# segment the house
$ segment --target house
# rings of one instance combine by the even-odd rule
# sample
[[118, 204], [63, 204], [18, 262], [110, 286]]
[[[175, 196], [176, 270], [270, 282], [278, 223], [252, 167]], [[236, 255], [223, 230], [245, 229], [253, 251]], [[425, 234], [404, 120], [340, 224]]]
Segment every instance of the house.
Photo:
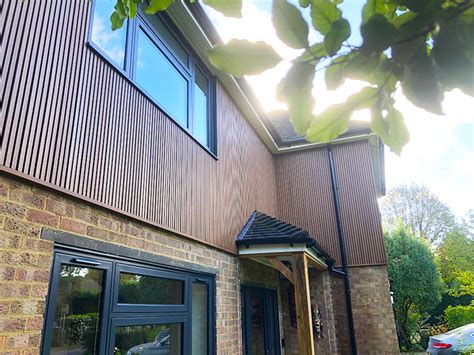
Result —
[[0, 352], [7, 354], [127, 354], [150, 353], [189, 354], [300, 354], [397, 353], [397, 346], [377, 196], [383, 193], [383, 146], [365, 126], [359, 124], [331, 144], [309, 144], [294, 134], [284, 113], [265, 114], [245, 82], [216, 71], [208, 62], [206, 50], [219, 39], [200, 6], [177, 1], [164, 15], [139, 15], [114, 33], [108, 29], [112, 1], [7, 1], [2, 4], [2, 107], [0, 205]]

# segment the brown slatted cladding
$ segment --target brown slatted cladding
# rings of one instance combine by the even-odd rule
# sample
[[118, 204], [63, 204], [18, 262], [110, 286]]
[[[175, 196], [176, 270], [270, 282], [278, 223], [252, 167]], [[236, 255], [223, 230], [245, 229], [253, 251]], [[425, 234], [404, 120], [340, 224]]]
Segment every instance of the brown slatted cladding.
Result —
[[[327, 153], [325, 148], [299, 152], [276, 156], [277, 186], [280, 218], [308, 230], [328, 253], [340, 263], [340, 257]], [[367, 140], [355, 143], [338, 145], [333, 148], [336, 173], [338, 181], [341, 204], [341, 211], [346, 240], [349, 265], [363, 265], [384, 264], [386, 260], [382, 236], [380, 217], [376, 200], [376, 192], [370, 163], [369, 146]]]
[[271, 155], [222, 87], [217, 87], [218, 125], [218, 162], [214, 159], [166, 116], [149, 100], [86, 45], [90, 6], [90, 1], [26, 1], [9, 0], [4, 3], [1, 16], [3, 40], [1, 53], [2, 77], [0, 90], [2, 101], [2, 148], [0, 164], [114, 208], [194, 237], [231, 251], [235, 250], [235, 238], [253, 210], [260, 210], [273, 215], [277, 213], [276, 181], [274, 163]]

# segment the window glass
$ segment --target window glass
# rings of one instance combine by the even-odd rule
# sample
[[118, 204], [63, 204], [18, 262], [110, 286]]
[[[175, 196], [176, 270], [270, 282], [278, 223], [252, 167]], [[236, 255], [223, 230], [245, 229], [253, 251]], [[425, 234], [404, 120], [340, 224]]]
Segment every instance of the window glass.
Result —
[[193, 283], [192, 286], [192, 355], [203, 355], [208, 354], [208, 284]]
[[136, 80], [165, 110], [171, 117], [187, 127], [187, 101], [188, 97], [187, 86], [187, 81], [169, 61], [160, 50], [140, 28], [138, 38], [137, 60], [136, 67]]
[[168, 354], [177, 355], [182, 354], [182, 327], [180, 323], [172, 324], [142, 325], [124, 326], [116, 327], [114, 355], [157, 354]]
[[150, 276], [125, 273], [120, 273], [118, 300], [119, 303], [136, 304], [183, 304], [183, 293], [184, 283], [183, 281]]
[[160, 18], [158, 15], [144, 14], [146, 18], [151, 25], [159, 34], [166, 45], [178, 59], [180, 59], [187, 68], [189, 65], [189, 56], [187, 52], [170, 31], [167, 26]]
[[207, 77], [196, 67], [195, 81], [194, 88], [194, 111], [193, 132], [196, 138], [203, 143], [207, 145], [208, 143], [208, 97], [209, 85]]
[[103, 270], [99, 270], [88, 268], [63, 265], [60, 271], [54, 317], [52, 335], [51, 354], [72, 355], [95, 354], [99, 353], [98, 349], [100, 314], [100, 307], [102, 300]]
[[94, 8], [92, 28], [91, 40], [113, 60], [119, 67], [124, 68], [125, 58], [126, 34], [127, 22], [119, 29], [114, 31], [111, 29], [110, 16], [114, 10], [116, 0], [96, 0], [94, 3]]

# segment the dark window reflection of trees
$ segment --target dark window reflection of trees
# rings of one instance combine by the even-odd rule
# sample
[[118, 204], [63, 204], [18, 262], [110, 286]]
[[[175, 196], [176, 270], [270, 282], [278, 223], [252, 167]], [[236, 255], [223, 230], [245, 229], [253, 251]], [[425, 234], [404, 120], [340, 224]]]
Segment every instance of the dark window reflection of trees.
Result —
[[60, 271], [55, 314], [55, 320], [53, 328], [52, 345], [52, 353], [66, 353], [74, 351], [75, 354], [81, 354], [86, 355], [99, 353], [97, 347], [98, 342], [102, 285], [103, 271], [92, 269], [64, 265]]
[[120, 303], [145, 304], [183, 304], [183, 281], [155, 277], [125, 273], [120, 273], [120, 279], [118, 301]]

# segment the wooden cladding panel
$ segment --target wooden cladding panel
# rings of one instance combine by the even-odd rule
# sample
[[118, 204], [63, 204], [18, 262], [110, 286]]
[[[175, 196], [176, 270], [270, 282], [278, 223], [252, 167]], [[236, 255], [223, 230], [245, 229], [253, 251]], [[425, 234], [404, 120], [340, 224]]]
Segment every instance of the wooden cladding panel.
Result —
[[[327, 152], [326, 148], [322, 148], [282, 155], [275, 158], [276, 163], [277, 183], [280, 218], [308, 230], [328, 253], [335, 258], [338, 265], [341, 263], [332, 190]], [[342, 221], [346, 239], [346, 246], [349, 265], [369, 265], [386, 263], [382, 234], [380, 216], [377, 203], [375, 186], [371, 169], [369, 147], [367, 140], [355, 143], [333, 146], [335, 167], [340, 197]]]
[[3, 3], [2, 20], [4, 41], [0, 55], [2, 70], [1, 94], [2, 102], [1, 142], [2, 148], [0, 163], [7, 167], [106, 205], [231, 251], [235, 251], [235, 237], [254, 209], [275, 215], [277, 211], [275, 168], [272, 156], [221, 86], [217, 87], [217, 136], [219, 161], [214, 159], [132, 84], [90, 49], [86, 44], [90, 13], [90, 1], [26, 1], [9, 0]]

